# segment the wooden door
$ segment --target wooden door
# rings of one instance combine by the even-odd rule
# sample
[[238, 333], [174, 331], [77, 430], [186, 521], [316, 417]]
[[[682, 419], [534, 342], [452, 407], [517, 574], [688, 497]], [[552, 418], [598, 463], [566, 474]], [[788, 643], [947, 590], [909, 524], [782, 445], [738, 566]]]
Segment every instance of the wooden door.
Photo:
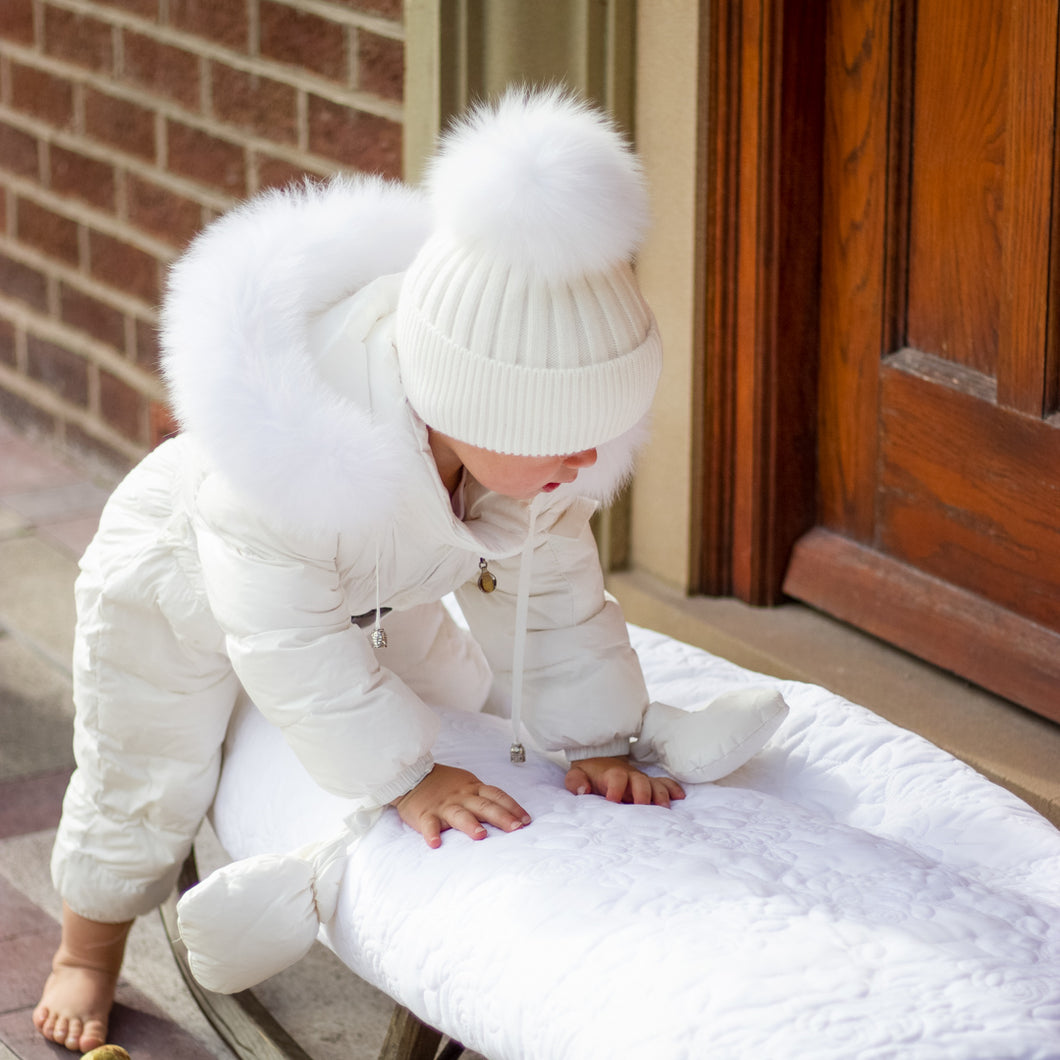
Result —
[[[739, 586], [740, 540], [764, 540], [777, 556], [783, 591], [1060, 721], [1060, 386], [1056, 320], [1060, 234], [1056, 144], [1058, 0], [830, 0], [808, 24], [797, 3], [744, 3], [742, 45], [775, 75], [757, 83], [777, 85], [746, 151], [767, 162], [754, 203], [738, 209], [737, 216], [763, 217], [762, 202], [784, 210], [784, 168], [819, 176], [819, 240], [789, 220], [787, 237], [768, 232], [754, 244], [758, 275], [734, 280], [760, 306], [770, 291], [780, 312], [780, 335], [760, 329], [733, 341], [733, 375], [774, 393], [767, 410], [743, 412], [744, 436], [753, 440], [772, 424], [774, 442], [757, 446], [757, 478], [742, 475], [734, 458], [733, 493], [763, 487], [780, 513], [793, 489], [782, 473], [784, 447], [816, 438], [816, 472], [796, 478], [797, 491], [813, 498], [810, 518], [801, 500], [786, 523], [781, 514], [740, 525], [740, 505], [733, 505], [733, 584]], [[819, 253], [814, 281], [817, 331], [791, 331], [796, 350], [784, 349], [786, 271], [805, 292], [810, 248]], [[785, 98], [792, 38], [821, 58], [820, 107], [812, 91]], [[816, 378], [816, 393], [807, 400], [801, 371], [788, 362], [793, 353]], [[784, 441], [785, 396], [800, 433]], [[768, 29], [748, 40], [749, 7]], [[741, 398], [735, 398], [734, 450], [740, 448]], [[819, 129], [801, 142], [785, 128]]]

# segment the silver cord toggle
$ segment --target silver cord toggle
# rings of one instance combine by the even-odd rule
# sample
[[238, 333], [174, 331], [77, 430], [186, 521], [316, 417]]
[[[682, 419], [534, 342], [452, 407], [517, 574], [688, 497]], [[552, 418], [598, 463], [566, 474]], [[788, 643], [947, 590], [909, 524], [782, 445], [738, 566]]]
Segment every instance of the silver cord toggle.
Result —
[[520, 743], [513, 743], [510, 748], [510, 761], [513, 763], [525, 763], [526, 759], [525, 750], [524, 746]]

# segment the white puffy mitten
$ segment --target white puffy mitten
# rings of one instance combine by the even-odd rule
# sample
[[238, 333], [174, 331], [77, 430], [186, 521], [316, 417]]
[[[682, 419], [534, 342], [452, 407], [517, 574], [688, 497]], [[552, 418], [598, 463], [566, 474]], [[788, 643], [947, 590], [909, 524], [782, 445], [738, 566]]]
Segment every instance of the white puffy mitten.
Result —
[[689, 783], [711, 782], [728, 775], [749, 760], [764, 746], [786, 717], [789, 708], [780, 694], [772, 688], [736, 689], [721, 695], [701, 708], [690, 711], [652, 701], [645, 714], [640, 734], [632, 747], [632, 755], [638, 762], [660, 765], [677, 780]]
[[196, 980], [208, 990], [228, 994], [247, 989], [293, 964], [309, 952], [321, 926], [334, 915], [349, 848], [368, 831], [382, 811], [353, 814], [341, 832], [333, 838], [306, 846], [289, 855], [260, 855], [234, 862], [217, 870], [183, 895], [177, 905], [178, 929], [187, 948], [190, 968]]

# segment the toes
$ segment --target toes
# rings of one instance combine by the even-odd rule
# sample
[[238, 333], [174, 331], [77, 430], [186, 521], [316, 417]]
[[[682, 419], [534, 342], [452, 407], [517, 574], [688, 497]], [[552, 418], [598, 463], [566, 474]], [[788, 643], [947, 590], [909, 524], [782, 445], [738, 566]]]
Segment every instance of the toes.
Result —
[[45, 1036], [60, 1044], [65, 1044], [68, 1037], [70, 1020], [66, 1017], [61, 1016], [53, 1020], [49, 1020], [45, 1025], [44, 1032]]
[[34, 1011], [32, 1015], [32, 1019], [35, 1027], [43, 1034], [45, 1034], [45, 1027], [49, 1020], [55, 1020], [47, 1007], [43, 1005], [39, 1005]]
[[106, 1043], [107, 1027], [101, 1020], [89, 1020], [84, 1023], [78, 1047], [81, 1052], [87, 1052]]
[[77, 1018], [71, 1018], [67, 1024], [66, 1036], [62, 1039], [62, 1043], [70, 1050], [78, 1050], [80, 1046], [82, 1026], [81, 1020]]

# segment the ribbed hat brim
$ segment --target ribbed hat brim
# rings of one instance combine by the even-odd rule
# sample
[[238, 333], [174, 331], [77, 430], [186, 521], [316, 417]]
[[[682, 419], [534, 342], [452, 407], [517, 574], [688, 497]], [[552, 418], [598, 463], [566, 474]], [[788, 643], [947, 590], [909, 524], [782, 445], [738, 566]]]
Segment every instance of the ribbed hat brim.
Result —
[[628, 353], [602, 363], [562, 369], [536, 369], [483, 357], [451, 341], [413, 308], [407, 307], [397, 315], [396, 340], [406, 394], [417, 414], [431, 427], [471, 445], [513, 455], [538, 456], [578, 453], [618, 437], [643, 418], [650, 407], [662, 367], [662, 343], [653, 317], [644, 340]]

